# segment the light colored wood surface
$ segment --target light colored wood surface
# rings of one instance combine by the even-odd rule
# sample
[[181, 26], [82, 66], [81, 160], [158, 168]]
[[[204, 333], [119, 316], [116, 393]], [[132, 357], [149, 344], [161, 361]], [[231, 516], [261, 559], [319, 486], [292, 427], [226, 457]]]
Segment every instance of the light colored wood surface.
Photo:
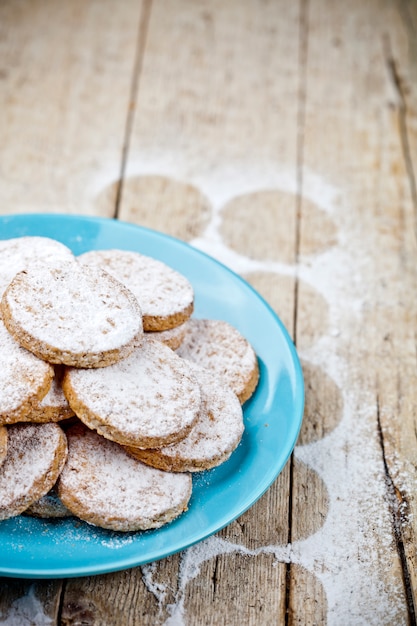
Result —
[[0, 172], [1, 213], [46, 211], [114, 216], [177, 236], [216, 257], [246, 278], [272, 304], [294, 339], [302, 361], [306, 387], [305, 419], [295, 451], [277, 481], [251, 509], [214, 537], [178, 555], [144, 567], [96, 577], [56, 581], [1, 580], [0, 623], [49, 624], [162, 624], [403, 625], [416, 623], [417, 561], [416, 306], [417, 6], [412, 0], [335, 3], [330, 0], [268, 1], [144, 0], [140, 2], [4, 2], [0, 8], [0, 98], [2, 102]]
[[96, 212], [92, 202], [105, 176], [119, 176], [120, 172], [135, 63], [141, 6], [141, 2], [128, 0], [116, 4], [110, 1], [86, 3], [77, 1], [58, 3], [51, 1], [34, 1], [2, 2], [0, 8], [0, 74], [1, 78], [0, 101], [2, 116], [0, 127], [0, 143], [8, 149], [2, 152], [0, 200], [3, 212], [54, 212], [77, 213]]

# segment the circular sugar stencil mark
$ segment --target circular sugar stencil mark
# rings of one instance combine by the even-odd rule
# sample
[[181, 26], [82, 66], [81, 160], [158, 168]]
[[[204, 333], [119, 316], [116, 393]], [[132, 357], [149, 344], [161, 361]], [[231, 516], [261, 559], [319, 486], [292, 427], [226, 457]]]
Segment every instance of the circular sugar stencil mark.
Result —
[[[177, 238], [188, 241], [201, 235], [211, 218], [211, 206], [209, 201], [197, 187], [165, 176], [155, 175], [145, 175], [128, 177], [124, 181], [121, 189], [120, 210], [120, 219], [160, 231]], [[95, 203], [100, 214], [113, 214], [119, 189], [120, 181], [115, 181], [98, 195]]]
[[297, 220], [299, 219], [301, 254], [315, 254], [321, 252], [335, 244], [337, 229], [331, 218], [314, 203], [305, 198], [302, 199], [301, 209], [299, 208], [296, 195], [272, 189], [258, 191], [233, 198], [222, 208], [222, 223], [220, 231], [224, 242], [237, 252], [254, 260], [293, 263], [297, 245]]

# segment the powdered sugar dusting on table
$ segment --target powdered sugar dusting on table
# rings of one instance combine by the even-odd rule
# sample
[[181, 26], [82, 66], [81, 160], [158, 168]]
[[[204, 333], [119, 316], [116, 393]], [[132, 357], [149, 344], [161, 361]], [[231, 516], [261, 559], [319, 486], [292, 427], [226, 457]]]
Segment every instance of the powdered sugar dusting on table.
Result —
[[[249, 169], [227, 168], [198, 171], [189, 163], [175, 161], [158, 149], [139, 159], [129, 161], [129, 175], [159, 172], [177, 179], [187, 179], [197, 185], [212, 200], [213, 217], [204, 234], [192, 243], [241, 273], [261, 270], [299, 276], [324, 296], [329, 306], [328, 332], [312, 346], [301, 353], [302, 358], [318, 365], [336, 381], [343, 395], [344, 415], [335, 430], [320, 441], [295, 448], [296, 458], [315, 470], [324, 482], [329, 494], [329, 508], [323, 527], [310, 537], [284, 545], [265, 545], [255, 550], [214, 536], [182, 553], [179, 583], [165, 626], [182, 626], [188, 623], [185, 602], [186, 589], [198, 574], [203, 563], [220, 555], [240, 553], [253, 558], [262, 553], [272, 554], [278, 563], [294, 563], [306, 568], [320, 580], [326, 593], [328, 606], [327, 626], [379, 626], [383, 623], [406, 624], [401, 587], [388, 588], [383, 574], [389, 571], [394, 550], [389, 506], [382, 459], [376, 429], [364, 423], [364, 416], [375, 411], [375, 398], [368, 394], [361, 380], [351, 376], [337, 346], [349, 341], [349, 326], [352, 321], [360, 322], [364, 305], [365, 285], [374, 268], [358, 268], [361, 246], [365, 245], [359, 234], [350, 232], [343, 214], [350, 208], [342, 202], [338, 191], [320, 177], [307, 169], [303, 171], [304, 195], [330, 214], [334, 215], [340, 228], [338, 246], [316, 256], [303, 259], [297, 267], [280, 263], [267, 263], [247, 258], [228, 248], [222, 240], [219, 230], [222, 206], [233, 197], [260, 189], [276, 188], [297, 194], [297, 187], [293, 171], [279, 171], [275, 163], [261, 163]], [[164, 601], [164, 587], [154, 581], [159, 564], [145, 565], [143, 581], [159, 603]]]
[[8, 612], [7, 616], [1, 616], [1, 622], [2, 626], [53, 626], [54, 620], [44, 612], [44, 608], [42, 603], [37, 597], [35, 591], [35, 583], [32, 583], [28, 589], [27, 594], [15, 600], [12, 604]]
[[[311, 285], [325, 298], [329, 307], [328, 331], [310, 348], [301, 352], [302, 358], [321, 367], [338, 385], [343, 395], [344, 411], [342, 420], [332, 434], [313, 444], [295, 447], [296, 457], [318, 472], [328, 490], [330, 504], [324, 526], [312, 536], [285, 546], [270, 545], [251, 552], [244, 546], [222, 541], [214, 537], [184, 552], [179, 587], [164, 626], [184, 626], [188, 623], [184, 599], [187, 587], [198, 571], [198, 564], [220, 555], [235, 551], [255, 556], [259, 551], [274, 554], [279, 562], [299, 564], [317, 576], [323, 584], [328, 603], [327, 626], [346, 624], [354, 626], [378, 626], [382, 623], [406, 624], [403, 589], [390, 587], [386, 584], [395, 550], [385, 478], [375, 418], [373, 431], [361, 421], [361, 413], [375, 410], [375, 399], [369, 395], [359, 379], [352, 379], [349, 369], [337, 349], [338, 343], [348, 342], [350, 323], [360, 323], [364, 302], [366, 276], [373, 281], [375, 267], [357, 268], [359, 260], [368, 256], [360, 253], [360, 247], [368, 245], [359, 232], [351, 230], [346, 216], [348, 212], [339, 192], [321, 177], [305, 168], [303, 172], [303, 195], [333, 217], [339, 228], [337, 245], [317, 255], [302, 259], [297, 266], [276, 262], [264, 262], [248, 258], [226, 246], [220, 232], [223, 206], [232, 198], [261, 189], [276, 189], [297, 194], [296, 180], [291, 172], [277, 169], [276, 164], [263, 163], [258, 167], [212, 167], [208, 170], [194, 171], [190, 163], [165, 159], [159, 150], [130, 163], [129, 175], [158, 171], [175, 179], [185, 178], [197, 186], [212, 202], [212, 219], [204, 233], [190, 243], [242, 274], [261, 271], [298, 276]], [[184, 565], [198, 563], [192, 571]]]

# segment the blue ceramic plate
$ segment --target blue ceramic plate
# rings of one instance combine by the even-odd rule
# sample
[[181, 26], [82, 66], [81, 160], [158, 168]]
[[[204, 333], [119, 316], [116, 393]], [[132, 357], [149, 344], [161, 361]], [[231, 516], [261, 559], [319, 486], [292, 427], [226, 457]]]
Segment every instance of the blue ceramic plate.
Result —
[[240, 444], [228, 461], [219, 467], [195, 476], [189, 510], [173, 522], [158, 530], [134, 533], [117, 533], [96, 528], [72, 518], [55, 521], [20, 516], [0, 523], [0, 575], [13, 577], [48, 578], [83, 576], [125, 569], [163, 558], [195, 544], [226, 526], [250, 507], [268, 488], [284, 467], [294, 447], [302, 421], [304, 394], [302, 373], [295, 349], [282, 323], [264, 300], [244, 281], [224, 266], [183, 242], [151, 230], [109, 219], [61, 215], [30, 214], [0, 217], [0, 239], [31, 235], [46, 236], [64, 242], [76, 255], [91, 249], [119, 248], [133, 250], [160, 259], [188, 277], [195, 289], [195, 316], [225, 320], [234, 325], [253, 345], [259, 358], [260, 382], [254, 395], [244, 406], [245, 433]]

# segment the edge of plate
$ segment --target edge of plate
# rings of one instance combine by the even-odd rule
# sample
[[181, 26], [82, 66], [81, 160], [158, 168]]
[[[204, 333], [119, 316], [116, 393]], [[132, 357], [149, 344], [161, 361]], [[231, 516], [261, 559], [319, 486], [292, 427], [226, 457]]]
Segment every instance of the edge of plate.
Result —
[[[28, 220], [67, 222], [80, 221], [87, 223], [107, 225], [113, 221], [123, 228], [142, 231], [163, 241], [168, 239], [175, 245], [186, 248], [193, 254], [203, 257], [229, 274], [255, 296], [268, 311], [280, 328], [290, 352], [294, 368], [296, 385], [298, 389], [294, 405], [294, 412], [298, 415], [290, 431], [289, 442], [287, 452], [281, 464], [263, 486], [261, 491], [234, 515], [213, 529], [211, 528], [197, 538], [187, 542], [181, 542], [181, 546], [178, 545], [158, 556], [151, 556], [142, 560], [139, 555], [124, 558], [110, 566], [103, 566], [65, 567], [46, 569], [33, 568], [24, 571], [11, 568], [0, 567], [0, 575], [12, 578], [56, 579], [98, 575], [132, 568], [151, 562], [161, 560], [191, 547], [197, 544], [223, 529], [252, 507], [268, 490], [284, 468], [294, 449], [302, 424], [305, 397], [304, 380], [300, 360], [294, 344], [285, 326], [277, 314], [261, 294], [238, 274], [220, 261], [192, 245], [173, 236], [144, 226], [109, 217], [88, 216], [77, 214], [45, 213], [23, 213], [8, 215], [0, 215], [0, 224]], [[5, 239], [0, 232], [0, 240]]]

